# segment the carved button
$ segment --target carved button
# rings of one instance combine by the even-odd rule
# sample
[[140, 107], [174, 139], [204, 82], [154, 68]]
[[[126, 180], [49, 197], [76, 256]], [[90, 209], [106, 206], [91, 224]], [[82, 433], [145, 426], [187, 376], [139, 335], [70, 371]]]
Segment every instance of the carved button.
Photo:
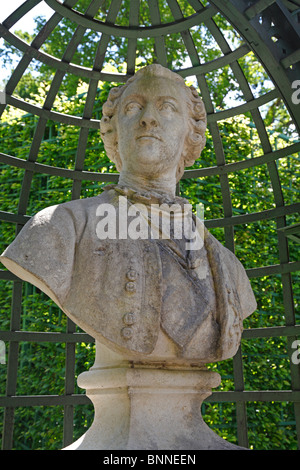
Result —
[[123, 322], [127, 325], [133, 325], [136, 321], [136, 317], [134, 313], [126, 313], [123, 317]]
[[128, 340], [132, 338], [132, 333], [133, 335], [132, 329], [128, 327], [124, 327], [121, 331], [121, 334], [124, 339]]
[[130, 269], [127, 273], [126, 275], [129, 280], [132, 281], [136, 280], [137, 278], [137, 273], [134, 269]]
[[107, 250], [105, 249], [108, 247], [104, 246], [102, 246], [98, 247], [98, 248], [94, 250], [94, 254], [100, 255], [101, 256], [105, 255]]
[[125, 289], [129, 292], [135, 292], [136, 290], [136, 286], [135, 282], [129, 281], [131, 282], [127, 282], [125, 286]]

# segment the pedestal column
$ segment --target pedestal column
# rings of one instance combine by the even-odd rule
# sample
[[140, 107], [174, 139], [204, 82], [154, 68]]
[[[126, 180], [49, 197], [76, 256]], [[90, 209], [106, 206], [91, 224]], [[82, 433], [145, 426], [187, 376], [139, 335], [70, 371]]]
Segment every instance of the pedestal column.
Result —
[[204, 399], [212, 393], [212, 389], [220, 384], [220, 375], [204, 368], [183, 366], [172, 364], [135, 362], [124, 360], [119, 356], [104, 349], [105, 355], [96, 357], [95, 365], [87, 372], [82, 373], [78, 378], [78, 385], [85, 389], [95, 408], [95, 416], [91, 428], [79, 439], [74, 443], [66, 448], [70, 450], [125, 450], [186, 450], [209, 449], [232, 449], [238, 447], [227, 442], [221, 438], [208, 427], [201, 416], [201, 405]]

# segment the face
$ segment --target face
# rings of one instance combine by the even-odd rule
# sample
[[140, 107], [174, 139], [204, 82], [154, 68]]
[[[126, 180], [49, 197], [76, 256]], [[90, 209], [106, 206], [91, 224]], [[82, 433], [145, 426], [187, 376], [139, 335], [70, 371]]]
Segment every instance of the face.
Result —
[[143, 76], [128, 86], [122, 95], [117, 120], [117, 127], [119, 151], [122, 162], [122, 170], [141, 173], [155, 177], [164, 173], [175, 173], [183, 150], [185, 138], [188, 131], [188, 116], [185, 93], [182, 86], [175, 81], [163, 77]]

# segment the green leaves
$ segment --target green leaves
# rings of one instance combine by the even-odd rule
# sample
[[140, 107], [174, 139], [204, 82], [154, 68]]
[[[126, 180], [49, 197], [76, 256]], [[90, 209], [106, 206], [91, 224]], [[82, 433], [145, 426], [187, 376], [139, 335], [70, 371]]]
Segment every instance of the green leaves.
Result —
[[[20, 348], [17, 394], [64, 394], [65, 345], [58, 343], [21, 343]], [[245, 386], [246, 390], [289, 389], [291, 385], [286, 339], [282, 337], [242, 340]], [[296, 449], [296, 436], [294, 412], [291, 403], [260, 403], [247, 403], [249, 438], [250, 446], [255, 449]], [[25, 407], [16, 410], [14, 449], [58, 449], [62, 447], [63, 407]], [[229, 172], [227, 177], [233, 216], [258, 212], [276, 207], [268, 166], [264, 163], [241, 171]], [[276, 219], [235, 225], [234, 232], [236, 255], [247, 269], [278, 264], [279, 258]], [[262, 146], [250, 113], [218, 122], [226, 163], [235, 163], [262, 155]], [[80, 129], [48, 120], [37, 158], [37, 163], [69, 169], [75, 168]], [[250, 279], [258, 304], [257, 311], [244, 321], [244, 328], [259, 328], [285, 325], [282, 281], [279, 275]], [[52, 301], [38, 290], [25, 283], [21, 319], [23, 331], [66, 332], [66, 317]], [[0, 141], [3, 152], [24, 160], [28, 158], [38, 118], [8, 106], [0, 128]], [[195, 210], [198, 203], [203, 202], [205, 220], [223, 219], [224, 212], [221, 181], [217, 174], [200, 178], [181, 180], [181, 195], [188, 198]], [[35, 172], [33, 177], [26, 214], [32, 215], [47, 206], [71, 200], [73, 180]], [[243, 94], [231, 67], [227, 66], [204, 75], [215, 111], [230, 108], [244, 102]], [[14, 95], [26, 101], [31, 101], [43, 106], [55, 72], [40, 62], [33, 61], [18, 84]], [[260, 109], [273, 150], [285, 147], [294, 136], [289, 115], [281, 100], [277, 99]], [[82, 116], [88, 87], [88, 80], [67, 73], [60, 87], [52, 110], [66, 114]], [[231, 403], [204, 403], [203, 408], [204, 420], [221, 436], [237, 443], [236, 405]], [[1, 210], [17, 214], [24, 170], [2, 164], [0, 179], [1, 188], [0, 197]], [[299, 154], [294, 154], [278, 160], [277, 164], [285, 205], [299, 201]], [[251, 52], [237, 61], [255, 98], [274, 88], [264, 70]], [[108, 160], [98, 130], [90, 130], [84, 164], [84, 171], [103, 172], [116, 172], [115, 165]], [[202, 65], [224, 54], [206, 25], [192, 27], [190, 33]], [[190, 59], [184, 37], [177, 33], [164, 37], [168, 64], [173, 69], [188, 67], [199, 60], [195, 54]], [[64, 18], [42, 46], [42, 51], [61, 59], [76, 30], [74, 23]], [[92, 68], [101, 35], [87, 30], [70, 62], [87, 68]], [[126, 71], [128, 41], [112, 36], [106, 52], [104, 64], [111, 69]], [[1, 281], [0, 314], [1, 329], [9, 331], [12, 294], [12, 283]], [[93, 418], [93, 406], [78, 406], [75, 411], [74, 424], [74, 439], [80, 437], [88, 428]], [[76, 344], [76, 375], [90, 368], [94, 360], [94, 344]], [[146, 38], [137, 40], [138, 56], [137, 68], [156, 61], [155, 40]], [[213, 16], [217, 29], [233, 49], [242, 44], [243, 40], [220, 14]], [[233, 363], [232, 359], [215, 364], [208, 367], [221, 373], [222, 381], [219, 390], [234, 390]], [[207, 145], [192, 169], [217, 166], [213, 138], [207, 129]], [[103, 105], [113, 84], [100, 82], [92, 117], [100, 120]], [[13, 68], [23, 54], [6, 43], [1, 51], [4, 66]], [[1, 252], [15, 237], [15, 225], [2, 222], [0, 237]], [[99, 194], [102, 184], [83, 180], [81, 197], [89, 197]], [[167, 2], [159, 0], [162, 23], [173, 22], [174, 18]], [[142, 0], [140, 22], [146, 26], [152, 24], [148, 1]], [[128, 26], [129, 2], [124, 0], [117, 25]], [[0, 365], [0, 393], [4, 396], [7, 366]], [[180, 0], [179, 4], [185, 17], [196, 12], [186, 0]], [[293, 273], [295, 303], [300, 301], [299, 275]], [[221, 243], [225, 242], [224, 229], [219, 227], [209, 230]], [[110, 2], [106, 1], [96, 18], [104, 22]], [[296, 261], [298, 254], [296, 243], [288, 242], [291, 259]], [[82, 0], [74, 8], [83, 13], [91, 1]], [[33, 36], [19, 31], [16, 35], [30, 44]], [[44, 20], [39, 16], [36, 20], [36, 32], [40, 31]], [[297, 222], [296, 215], [288, 215], [287, 220], [289, 224]], [[84, 393], [75, 385], [75, 393]]]

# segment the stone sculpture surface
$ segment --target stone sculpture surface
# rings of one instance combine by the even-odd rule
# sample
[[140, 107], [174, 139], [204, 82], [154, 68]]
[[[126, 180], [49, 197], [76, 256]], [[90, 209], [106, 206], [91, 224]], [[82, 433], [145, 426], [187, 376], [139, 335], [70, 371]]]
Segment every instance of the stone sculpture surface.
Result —
[[[188, 201], [175, 195], [176, 184], [182, 176], [185, 167], [192, 165], [205, 145], [206, 114], [202, 101], [193, 87], [187, 87], [181, 77], [159, 65], [152, 65], [138, 71], [124, 86], [113, 88], [103, 109], [101, 133], [109, 158], [116, 163], [120, 176], [118, 184], [106, 186], [100, 196], [77, 200], [44, 209], [31, 219], [1, 256], [2, 263], [19, 277], [39, 287], [79, 326], [96, 339], [97, 350], [95, 364], [78, 382], [92, 391], [96, 414], [93, 426], [73, 448], [149, 449], [222, 448], [231, 445], [209, 431], [198, 412], [197, 419], [191, 411], [198, 390], [198, 405], [219, 383], [219, 375], [205, 370], [205, 364], [233, 357], [239, 347], [244, 319], [256, 309], [256, 303], [246, 272], [237, 258], [208, 232], [203, 223], [192, 212]], [[103, 394], [104, 387], [123, 389], [123, 396]], [[148, 411], [154, 406], [156, 415], [164, 414], [164, 426], [158, 424]], [[183, 399], [186, 403], [187, 414], [179, 412]], [[97, 388], [99, 401], [94, 397]]]

